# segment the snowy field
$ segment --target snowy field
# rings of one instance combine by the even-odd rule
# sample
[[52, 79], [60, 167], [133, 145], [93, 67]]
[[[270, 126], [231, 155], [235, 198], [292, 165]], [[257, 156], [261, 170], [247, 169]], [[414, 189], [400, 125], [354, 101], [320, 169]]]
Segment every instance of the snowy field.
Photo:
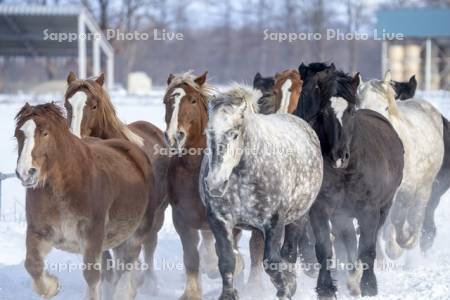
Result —
[[[402, 299], [406, 300], [421, 299], [431, 300], [438, 299], [450, 299], [450, 194], [447, 194], [437, 211], [436, 219], [438, 230], [435, 246], [426, 257], [415, 251], [384, 270], [377, 270], [379, 296], [370, 299]], [[39, 299], [31, 288], [31, 281], [23, 266], [25, 250], [24, 190], [17, 179], [9, 179], [3, 182], [2, 212], [0, 224], [0, 300], [28, 300]], [[171, 223], [170, 210], [168, 208], [166, 221], [160, 236], [156, 260], [160, 289], [158, 296], [140, 294], [138, 299], [172, 300], [177, 298], [182, 294], [184, 286], [184, 271], [178, 266], [182, 265], [182, 253], [181, 244]], [[15, 169], [16, 157], [16, 143], [13, 138], [14, 124], [14, 116], [26, 100], [34, 103], [62, 99], [57, 95], [36, 98], [25, 95], [0, 95], [0, 168], [0, 172], [9, 173]], [[148, 97], [134, 97], [117, 94], [112, 96], [119, 115], [124, 121], [147, 120], [164, 129], [164, 108], [162, 104], [162, 91], [157, 91]], [[74, 300], [83, 298], [85, 284], [80, 271], [51, 271], [60, 279], [61, 291], [54, 299]], [[295, 299], [315, 299], [314, 287], [316, 281], [300, 273]], [[423, 96], [438, 107], [445, 116], [450, 117], [450, 93], [437, 92]], [[64, 263], [76, 264], [81, 262], [81, 257], [55, 250], [48, 256], [48, 265]], [[203, 280], [203, 289], [204, 299], [216, 299], [220, 293], [221, 280], [208, 280], [204, 275]], [[241, 291], [242, 299], [274, 299], [275, 291], [266, 277], [265, 290], [256, 295], [245, 289]], [[339, 282], [339, 299], [351, 299], [343, 283]], [[248, 267], [248, 234], [241, 240], [241, 248], [246, 257]]]

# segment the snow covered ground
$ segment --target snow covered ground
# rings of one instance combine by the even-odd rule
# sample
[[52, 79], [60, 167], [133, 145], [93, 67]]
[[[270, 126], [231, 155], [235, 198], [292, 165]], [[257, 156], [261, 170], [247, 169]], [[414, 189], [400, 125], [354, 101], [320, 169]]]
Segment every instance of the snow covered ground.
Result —
[[[378, 270], [379, 296], [370, 299], [425, 299], [429, 300], [440, 299], [450, 299], [450, 222], [448, 217], [450, 213], [450, 194], [447, 194], [437, 211], [438, 234], [433, 250], [425, 257], [415, 252], [396, 262], [385, 270]], [[0, 300], [28, 300], [39, 299], [31, 289], [31, 281], [23, 266], [25, 253], [24, 190], [17, 179], [9, 179], [3, 183], [2, 212], [0, 224]], [[156, 261], [160, 286], [160, 295], [154, 296], [140, 294], [138, 299], [177, 299], [182, 293], [184, 285], [184, 273], [182, 269], [182, 253], [181, 244], [171, 224], [170, 211], [168, 208], [166, 222], [160, 235]], [[28, 95], [0, 95], [0, 171], [7, 173], [14, 170], [16, 161], [16, 143], [13, 138], [14, 116], [25, 101], [40, 102], [62, 99], [60, 95], [51, 95], [36, 97]], [[116, 104], [119, 115], [124, 121], [129, 122], [140, 119], [150, 121], [164, 129], [164, 108], [162, 104], [161, 91], [157, 91], [149, 97], [133, 97], [115, 94], [112, 98]], [[82, 299], [84, 292], [84, 282], [80, 271], [66, 271], [60, 270], [51, 272], [59, 277], [61, 286], [60, 293], [54, 298], [63, 300]], [[299, 273], [297, 294], [294, 299], [315, 299], [314, 289], [315, 280]], [[81, 262], [81, 257], [55, 250], [48, 256], [48, 265], [52, 267], [58, 264], [77, 264]], [[450, 93], [427, 93], [424, 98], [430, 99], [446, 116], [450, 116]], [[203, 291], [205, 299], [217, 299], [220, 292], [221, 283], [219, 279], [211, 280], [203, 276]], [[241, 293], [244, 299], [273, 299], [275, 294], [271, 284], [266, 278], [265, 285], [267, 290], [257, 295], [246, 292], [247, 296]], [[246, 257], [248, 267], [248, 233], [241, 241], [241, 248]], [[351, 299], [343, 284], [339, 282], [339, 299]]]

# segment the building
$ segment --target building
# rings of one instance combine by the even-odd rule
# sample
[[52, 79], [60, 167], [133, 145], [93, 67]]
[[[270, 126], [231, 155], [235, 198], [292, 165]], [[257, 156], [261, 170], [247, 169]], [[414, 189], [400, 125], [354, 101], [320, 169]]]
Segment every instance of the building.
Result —
[[0, 5], [0, 56], [31, 57], [78, 57], [78, 78], [87, 78], [87, 55], [92, 55], [92, 75], [98, 75], [102, 69], [102, 61], [105, 62], [107, 85], [112, 88], [114, 81], [114, 52], [112, 47], [103, 35], [94, 18], [84, 7], [67, 5], [59, 6], [25, 5]]
[[383, 41], [382, 50], [382, 67], [383, 73], [388, 69], [392, 70], [393, 80], [406, 81], [411, 76], [416, 74], [419, 84], [419, 88], [427, 90], [446, 89], [450, 89], [450, 9], [434, 8], [417, 8], [413, 9], [398, 9], [382, 10], [377, 13], [377, 32], [400, 33], [405, 36], [405, 40], [397, 40]]

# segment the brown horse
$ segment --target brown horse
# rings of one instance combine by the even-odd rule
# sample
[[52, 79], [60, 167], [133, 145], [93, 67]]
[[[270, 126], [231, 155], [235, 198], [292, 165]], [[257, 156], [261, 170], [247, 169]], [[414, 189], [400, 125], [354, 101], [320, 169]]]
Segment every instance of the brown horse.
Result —
[[[153, 182], [153, 176], [150, 162], [144, 153], [135, 144], [119, 139], [104, 141], [97, 139], [82, 140], [71, 134], [61, 111], [55, 104], [47, 104], [32, 106], [27, 104], [17, 113], [15, 134], [18, 144], [18, 159], [16, 172], [26, 189], [26, 210], [27, 222], [25, 267], [32, 278], [35, 291], [44, 298], [51, 298], [57, 294], [59, 287], [57, 278], [44, 271], [44, 259], [53, 247], [66, 251], [83, 254], [84, 263], [83, 274], [88, 286], [87, 295], [89, 300], [99, 300], [102, 265], [102, 251], [115, 248], [116, 258], [122, 263], [135, 263], [138, 258], [142, 242], [152, 223], [155, 201], [148, 202]], [[115, 284], [114, 299], [132, 299], [136, 294], [136, 289], [129, 290], [131, 275], [130, 271], [118, 271], [119, 279]]]
[[[198, 245], [200, 240], [199, 235], [199, 229], [202, 235], [202, 242], [200, 246], [203, 268], [210, 277], [218, 277], [217, 258], [214, 249], [214, 239], [207, 223], [206, 210], [201, 200], [199, 192], [199, 176], [201, 164], [203, 157], [203, 151], [206, 147], [206, 137], [204, 133], [208, 120], [207, 109], [207, 100], [213, 90], [206, 82], [207, 71], [203, 75], [195, 77], [190, 73], [175, 76], [171, 74], [168, 79], [168, 85], [164, 98], [166, 109], [165, 119], [167, 127], [165, 134], [166, 140], [171, 149], [171, 154], [168, 173], [168, 188], [174, 226], [181, 239], [184, 255], [184, 263], [186, 271], [186, 284], [184, 293], [180, 299], [193, 300], [201, 299], [202, 293], [199, 277], [200, 263]], [[236, 272], [241, 272], [243, 265], [241, 259]], [[240, 233], [236, 232], [235, 236], [236, 240]]]
[[155, 181], [155, 185], [154, 196], [157, 202], [157, 210], [155, 214], [155, 222], [144, 244], [144, 251], [145, 259], [149, 267], [145, 275], [146, 288], [152, 293], [157, 293], [157, 284], [154, 269], [153, 257], [157, 242], [157, 235], [163, 224], [164, 220], [164, 212], [168, 205], [166, 197], [167, 187], [167, 179], [168, 157], [160, 154], [157, 150], [165, 147], [164, 139], [162, 131], [151, 123], [139, 121], [127, 125], [120, 121], [116, 114], [115, 110], [108, 94], [103, 87], [104, 81], [104, 76], [102, 73], [97, 79], [77, 79], [74, 73], [70, 72], [67, 79], [68, 87], [65, 96], [65, 105], [67, 112], [68, 122], [72, 132], [78, 136], [85, 137], [90, 136], [104, 139], [119, 138], [128, 140], [141, 147], [148, 156], [152, 164]]
[[297, 107], [303, 83], [297, 70], [293, 69], [288, 69], [277, 73], [276, 73], [274, 78], [269, 77], [263, 78], [259, 73], [255, 76], [254, 83], [254, 87], [262, 91], [264, 95], [258, 100], [259, 112], [264, 114], [279, 113], [293, 113]]

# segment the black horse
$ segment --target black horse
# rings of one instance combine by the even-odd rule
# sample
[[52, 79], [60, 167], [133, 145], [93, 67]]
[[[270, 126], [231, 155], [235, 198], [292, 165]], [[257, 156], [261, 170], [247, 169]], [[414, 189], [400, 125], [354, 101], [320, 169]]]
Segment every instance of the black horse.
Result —
[[332, 249], [329, 220], [331, 221], [335, 232], [350, 237], [342, 242], [350, 249], [357, 247], [355, 230], [350, 220], [357, 219], [360, 230], [357, 260], [352, 271], [358, 282], [363, 296], [377, 295], [377, 285], [374, 269], [377, 235], [387, 216], [398, 187], [402, 181], [403, 165], [403, 145], [397, 134], [389, 122], [378, 113], [368, 110], [356, 110], [355, 107], [358, 103], [356, 92], [359, 81], [359, 76], [352, 77], [340, 71], [336, 71], [334, 67], [316, 63], [306, 66], [302, 64], [299, 69], [304, 85], [296, 114], [310, 123], [319, 136], [324, 162], [324, 180], [317, 199], [310, 211], [310, 220], [316, 240], [315, 250], [317, 259], [321, 267], [318, 278], [316, 291], [321, 299], [334, 298], [336, 289], [332, 279], [329, 264], [332, 260]]
[[391, 81], [391, 84], [396, 94], [395, 97], [398, 100], [406, 100], [414, 97], [417, 86], [417, 81], [415, 77], [415, 75], [414, 75], [408, 80], [410, 81], [406, 82]]

